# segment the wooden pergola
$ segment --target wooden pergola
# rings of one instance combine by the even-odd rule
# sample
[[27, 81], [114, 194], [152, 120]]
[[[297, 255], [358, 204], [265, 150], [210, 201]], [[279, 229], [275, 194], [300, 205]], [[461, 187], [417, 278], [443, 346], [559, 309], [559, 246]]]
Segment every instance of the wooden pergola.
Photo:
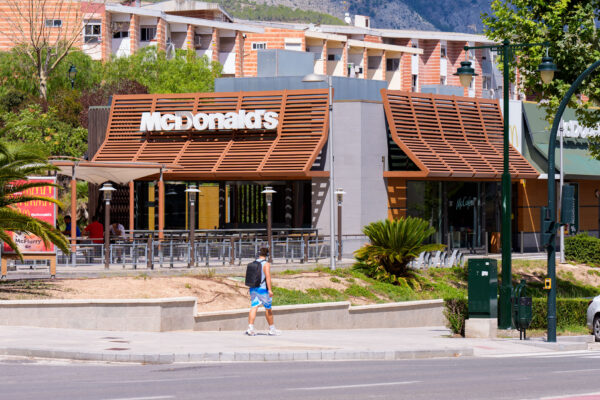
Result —
[[[385, 171], [384, 177], [419, 178], [458, 178], [486, 180], [496, 180], [501, 178], [503, 167], [503, 116], [498, 100], [427, 94], [387, 90], [383, 89], [382, 94], [386, 116], [393, 140], [418, 168], [418, 171]], [[537, 178], [539, 173], [511, 144], [509, 152], [511, 176], [515, 179]]]

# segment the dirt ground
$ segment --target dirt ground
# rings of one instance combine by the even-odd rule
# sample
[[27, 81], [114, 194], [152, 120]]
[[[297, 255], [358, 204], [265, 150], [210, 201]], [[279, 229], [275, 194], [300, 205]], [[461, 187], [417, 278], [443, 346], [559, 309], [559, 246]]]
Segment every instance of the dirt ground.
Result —
[[[7, 287], [2, 288], [2, 299], [32, 299], [36, 298], [75, 299], [163, 298], [193, 296], [198, 297], [198, 312], [245, 308], [249, 307], [248, 289], [241, 280], [227, 277], [210, 277], [197, 275], [170, 277], [151, 277], [143, 274], [135, 277], [119, 277], [57, 280], [14, 289]], [[332, 288], [342, 292], [351, 284], [343, 280], [336, 282], [331, 282], [331, 275], [318, 272], [307, 272], [298, 274], [273, 276], [273, 286], [293, 290], [300, 290], [326, 288]], [[363, 298], [352, 299], [353, 304], [368, 304], [373, 302]], [[358, 280], [353, 283], [364, 284]]]
[[[592, 267], [587, 265], [579, 264], [574, 265], [570, 264], [563, 264], [557, 263], [556, 272], [558, 278], [573, 280], [593, 286], [600, 287], [600, 268]], [[513, 267], [513, 273], [518, 275], [521, 274], [526, 275], [528, 280], [543, 282], [543, 278], [547, 275], [547, 271], [546, 262], [524, 267]]]
[[[219, 276], [193, 275], [177, 276], [152, 276], [141, 274], [133, 277], [119, 277], [47, 280], [43, 281], [32, 281], [4, 282], [0, 288], [0, 300], [17, 299], [92, 299], [159, 298], [196, 296], [198, 300], [198, 312], [247, 308], [249, 304], [248, 290], [243, 283], [240, 277], [235, 278]], [[333, 278], [330, 274], [315, 271], [293, 274], [274, 274], [273, 285], [280, 288], [302, 291], [309, 289], [331, 288], [343, 293], [351, 284], [367, 285], [364, 281], [357, 279], [351, 281], [341, 278]], [[600, 288], [600, 268], [595, 268], [584, 265], [558, 264], [556, 273], [560, 278], [574, 280]], [[546, 273], [545, 262], [534, 262], [529, 265], [514, 267], [513, 272], [518, 275], [524, 275], [530, 280], [542, 280]], [[349, 301], [357, 305], [373, 303], [377, 300], [361, 297], [350, 297]]]

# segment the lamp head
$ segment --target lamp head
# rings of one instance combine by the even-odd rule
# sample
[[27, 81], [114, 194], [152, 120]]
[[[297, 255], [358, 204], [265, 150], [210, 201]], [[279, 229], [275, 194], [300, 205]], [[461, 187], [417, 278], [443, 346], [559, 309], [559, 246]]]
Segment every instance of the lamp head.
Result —
[[103, 194], [104, 200], [108, 202], [112, 199], [112, 195], [115, 190], [116, 192], [116, 190], [112, 185], [111, 183], [106, 183], [99, 189]]
[[542, 58], [542, 62], [540, 64], [538, 68], [542, 80], [544, 84], [549, 84], [552, 80], [554, 76], [554, 73], [558, 70], [556, 65], [553, 61], [553, 58], [547, 55]]
[[454, 75], [459, 76], [461, 84], [464, 88], [469, 88], [469, 87], [474, 76], [477, 76], [474, 69], [471, 65], [471, 61], [461, 61], [461, 67], [459, 67]]
[[70, 81], [74, 81], [78, 71], [77, 70], [76, 68], [72, 63], [68, 70], [67, 75]]
[[270, 186], [268, 186], [260, 193], [265, 194], [267, 203], [270, 205], [272, 201], [272, 197], [275, 192], [276, 194], [276, 191]]
[[346, 192], [344, 192], [342, 188], [338, 188], [334, 193], [335, 193], [337, 199], [338, 205], [342, 205], [343, 199], [344, 194], [346, 194]]
[[194, 205], [195, 200], [197, 195], [200, 191], [195, 184], [191, 184], [186, 188], [185, 192], [188, 193], [189, 198], [192, 205]]

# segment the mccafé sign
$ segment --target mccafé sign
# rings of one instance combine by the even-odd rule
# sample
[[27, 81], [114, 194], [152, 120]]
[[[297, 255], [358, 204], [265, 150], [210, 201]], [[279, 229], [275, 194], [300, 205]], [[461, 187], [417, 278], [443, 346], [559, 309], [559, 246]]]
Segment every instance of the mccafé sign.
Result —
[[273, 130], [277, 128], [279, 121], [279, 115], [275, 112], [263, 110], [257, 110], [248, 112], [244, 109], [237, 112], [217, 113], [200, 113], [194, 114], [191, 112], [185, 111], [172, 114], [162, 114], [159, 112], [146, 112], [142, 113], [140, 127], [140, 131], [144, 132], [161, 131], [187, 131], [193, 128], [198, 131], [209, 130], [228, 130], [251, 129], [256, 130], [260, 129]]

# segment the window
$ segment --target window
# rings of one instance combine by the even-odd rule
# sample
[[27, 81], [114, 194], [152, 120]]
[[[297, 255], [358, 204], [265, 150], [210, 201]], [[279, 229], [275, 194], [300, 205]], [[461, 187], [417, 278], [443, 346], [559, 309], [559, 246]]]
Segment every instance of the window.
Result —
[[97, 43], [101, 41], [101, 20], [89, 20], [85, 21], [84, 32], [84, 43], [91, 43], [89, 44]]
[[140, 33], [140, 40], [144, 42], [153, 40], [156, 36], [157, 31], [156, 27], [142, 27]]
[[339, 54], [328, 54], [327, 56], [327, 60], [330, 61], [337, 61], [341, 60], [341, 55]]
[[62, 20], [58, 19], [47, 19], [45, 22], [46, 27], [56, 28], [57, 27], [62, 27]]
[[447, 54], [447, 50], [446, 46], [442, 46], [440, 50], [440, 55], [442, 58], [446, 58]]
[[253, 43], [252, 44], [252, 50], [262, 50], [267, 49], [267, 44], [264, 42], [255, 42]]
[[368, 69], [379, 69], [381, 64], [381, 56], [368, 56]]
[[400, 63], [400, 59], [398, 58], [389, 58], [387, 59], [386, 60], [386, 70], [389, 71], [396, 71], [399, 69]]
[[302, 44], [300, 43], [289, 43], [289, 42], [284, 44], [284, 48], [285, 50], [298, 51], [302, 51]]
[[414, 92], [418, 92], [418, 75], [414, 74], [412, 76], [412, 91]]
[[483, 88], [484, 90], [488, 90], [492, 89], [492, 81], [491, 76], [483, 76], [483, 80], [482, 82]]
[[440, 76], [440, 85], [446, 85], [447, 81], [447, 77], [445, 76]]
[[115, 39], [128, 38], [129, 36], [129, 32], [127, 31], [118, 31], [113, 33], [113, 38]]

